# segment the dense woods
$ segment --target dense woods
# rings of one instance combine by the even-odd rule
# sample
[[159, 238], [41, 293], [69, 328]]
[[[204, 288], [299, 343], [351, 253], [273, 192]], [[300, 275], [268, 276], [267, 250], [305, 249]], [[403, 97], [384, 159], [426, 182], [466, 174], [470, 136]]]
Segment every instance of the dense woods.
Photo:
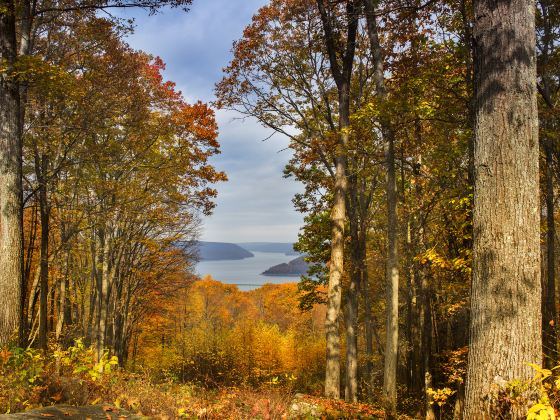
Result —
[[[560, 179], [558, 133], [560, 3], [556, 0], [272, 0], [258, 11], [233, 46], [231, 60], [215, 87], [215, 103], [187, 103], [172, 81], [164, 80], [162, 59], [131, 48], [123, 39], [132, 30], [130, 22], [99, 12], [116, 7], [142, 7], [155, 12], [166, 5], [183, 14], [190, 1], [7, 1], [0, 7], [0, 347], [0, 409], [26, 408], [21, 400], [44, 403], [51, 375], [63, 378], [65, 366], [99, 393], [99, 398], [116, 398], [123, 380], [165, 396], [195, 394], [185, 384], [221, 394], [220, 408], [171, 412], [178, 417], [279, 418], [293, 408], [288, 402], [296, 392], [326, 397], [304, 403], [328, 410], [310, 417], [351, 417], [488, 419], [553, 418], [560, 407], [556, 281], [556, 196]], [[215, 185], [227, 176], [208, 162], [220, 150], [213, 108], [233, 110], [288, 138], [292, 154], [283, 174], [302, 183], [304, 189], [292, 202], [305, 219], [295, 246], [312, 268], [297, 284], [267, 285], [249, 292], [193, 274], [201, 220], [214, 210]], [[224, 394], [239, 395], [240, 389], [262, 392], [268, 396], [239, 411]], [[96, 399], [55, 391], [48, 403], [66, 400], [84, 404]], [[145, 375], [149, 380], [107, 376], [118, 362], [122, 375]]]

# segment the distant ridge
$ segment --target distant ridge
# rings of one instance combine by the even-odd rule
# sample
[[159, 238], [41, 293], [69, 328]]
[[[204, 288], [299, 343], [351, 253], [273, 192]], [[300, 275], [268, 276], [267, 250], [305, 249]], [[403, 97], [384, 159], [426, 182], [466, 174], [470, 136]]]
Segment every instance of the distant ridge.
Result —
[[246, 242], [243, 243], [236, 244], [247, 250], [256, 252], [275, 253], [283, 253], [289, 256], [296, 256], [301, 254], [294, 250], [292, 243], [268, 242]]
[[218, 260], [239, 260], [247, 258], [254, 257], [254, 254], [238, 245], [231, 243], [198, 241], [197, 245], [199, 257], [201, 261]]

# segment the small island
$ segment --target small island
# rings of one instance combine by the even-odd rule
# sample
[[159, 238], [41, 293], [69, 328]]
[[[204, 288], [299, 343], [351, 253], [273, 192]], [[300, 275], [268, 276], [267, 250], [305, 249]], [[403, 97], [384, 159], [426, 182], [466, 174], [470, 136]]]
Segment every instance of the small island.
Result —
[[305, 275], [310, 267], [306, 261], [305, 263], [304, 257], [299, 257], [293, 260], [292, 260], [287, 263], [284, 263], [271, 267], [262, 273], [262, 275], [271, 276], [298, 276]]
[[247, 250], [233, 243], [209, 242], [199, 241], [197, 244], [199, 257], [201, 261], [206, 261], [213, 260], [211, 261], [224, 260], [239, 260], [254, 257], [254, 254]]

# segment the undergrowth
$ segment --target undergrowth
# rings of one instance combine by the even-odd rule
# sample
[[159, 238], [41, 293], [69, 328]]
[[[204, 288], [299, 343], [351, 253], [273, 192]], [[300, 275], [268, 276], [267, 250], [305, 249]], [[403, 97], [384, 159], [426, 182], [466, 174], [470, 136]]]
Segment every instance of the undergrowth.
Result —
[[[118, 367], [118, 360], [105, 353], [100, 361], [96, 359], [94, 350], [85, 346], [82, 341], [77, 340], [74, 345], [66, 349], [54, 347], [44, 353], [35, 349], [12, 348], [0, 351], [0, 413], [12, 413], [57, 404], [80, 406], [96, 404], [109, 404], [142, 415], [164, 419], [177, 418], [240, 419], [278, 419], [295, 418], [289, 414], [294, 398], [293, 389], [282, 385], [282, 381], [273, 380], [259, 387], [226, 387], [210, 389], [190, 383], [182, 383], [172, 378], [162, 379], [143, 373], [132, 373]], [[348, 404], [304, 395], [305, 404], [311, 404], [322, 413], [318, 418], [373, 418], [373, 407], [363, 404]]]

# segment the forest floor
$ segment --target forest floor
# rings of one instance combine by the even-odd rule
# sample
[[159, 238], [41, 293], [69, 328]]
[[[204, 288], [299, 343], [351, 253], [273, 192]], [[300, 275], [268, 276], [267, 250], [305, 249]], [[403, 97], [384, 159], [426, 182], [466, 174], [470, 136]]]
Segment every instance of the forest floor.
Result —
[[[368, 404], [346, 402], [296, 392], [306, 385], [288, 381], [282, 385], [278, 379], [257, 384], [243, 381], [237, 386], [216, 384], [212, 386], [180, 381], [173, 376], [145, 372], [133, 373], [117, 367], [116, 360], [105, 355], [97, 362], [94, 356], [94, 349], [85, 347], [81, 342], [75, 346], [46, 353], [33, 349], [6, 349], [0, 352], [0, 414], [0, 420], [7, 419], [99, 419], [110, 420], [152, 418], [163, 419], [260, 419], [264, 420], [303, 419], [381, 419], [385, 417], [383, 410]], [[313, 392], [321, 392], [319, 387]]]
[[[241, 390], [224, 390], [206, 399], [196, 398], [178, 410], [171, 404], [160, 405], [163, 401], [155, 394], [151, 400], [140, 400], [133, 398], [126, 400], [116, 400], [116, 404], [100, 404], [83, 406], [61, 405], [47, 406], [19, 413], [0, 415], [0, 420], [27, 419], [123, 420], [158, 419], [247, 419], [279, 420], [288, 419], [385, 419], [383, 411], [366, 404], [350, 404], [340, 400], [328, 399], [301, 394], [292, 395], [279, 393], [259, 392], [249, 389]], [[138, 409], [129, 411], [121, 408], [121, 404]]]

